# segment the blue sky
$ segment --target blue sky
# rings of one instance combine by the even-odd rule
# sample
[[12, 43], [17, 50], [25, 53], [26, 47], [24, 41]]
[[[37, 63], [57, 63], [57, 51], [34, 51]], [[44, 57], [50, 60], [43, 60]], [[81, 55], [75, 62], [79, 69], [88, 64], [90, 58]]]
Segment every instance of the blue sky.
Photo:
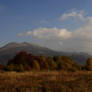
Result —
[[[84, 21], [80, 21], [80, 19], [73, 16], [68, 16], [69, 18], [65, 19], [67, 20], [61, 21], [60, 19], [64, 13], [68, 14], [74, 11], [75, 13], [76, 11], [77, 15], [82, 11], [85, 13], [81, 14], [81, 15], [86, 18], [91, 17], [92, 15], [92, 0], [0, 0], [0, 47], [8, 42], [15, 41], [17, 41], [21, 42], [26, 41], [39, 44], [37, 43], [38, 39], [32, 35], [31, 35], [28, 37], [20, 37], [18, 36], [19, 32], [21, 35], [23, 32], [23, 35], [30, 30], [31, 31], [35, 31], [37, 29], [42, 28], [46, 28], [50, 29], [57, 28], [58, 30], [61, 29], [66, 29], [70, 32], [74, 31], [84, 25], [85, 23]], [[40, 40], [39, 39], [39, 43], [44, 46], [44, 44], [46, 45], [46, 43], [44, 43], [43, 43], [44, 41]], [[49, 44], [47, 40], [46, 39], [44, 40]], [[56, 46], [53, 48], [57, 48]], [[56, 41], [58, 40], [56, 39], [55, 39]], [[51, 44], [50, 47], [51, 49]], [[48, 47], [49, 47], [48, 45], [47, 46]]]

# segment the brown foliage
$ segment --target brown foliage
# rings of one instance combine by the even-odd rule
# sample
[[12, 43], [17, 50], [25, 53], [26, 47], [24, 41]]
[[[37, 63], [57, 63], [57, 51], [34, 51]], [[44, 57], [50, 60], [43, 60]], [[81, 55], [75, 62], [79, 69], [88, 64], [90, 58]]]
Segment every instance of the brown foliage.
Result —
[[54, 60], [50, 57], [48, 57], [47, 60], [49, 67], [50, 70], [56, 70], [57, 66], [57, 65]]
[[6, 66], [5, 65], [1, 65], [0, 63], [0, 70], [2, 70], [6, 68]]
[[56, 61], [58, 67], [56, 68], [59, 70], [63, 70], [72, 71], [81, 70], [81, 66], [75, 63], [70, 57], [66, 56], [57, 56], [55, 57], [54, 58], [55, 62]]
[[90, 57], [87, 61], [86, 69], [90, 71], [92, 71], [92, 59]]
[[[42, 55], [38, 56], [33, 55], [23, 51], [24, 52], [19, 52], [13, 59], [9, 60], [9, 61], [7, 65], [10, 67], [7, 67], [11, 69], [9, 70], [18, 70], [14, 68], [16, 68], [20, 65], [22, 65], [25, 71], [26, 70], [34, 70], [32, 69], [37, 70], [61, 70], [74, 71], [82, 69], [81, 68], [81, 66], [75, 63], [70, 57], [64, 56], [58, 56], [51, 58], [53, 57], [46, 57]], [[11, 64], [15, 66], [16, 64], [16, 67], [10, 66]]]
[[33, 63], [33, 69], [38, 70], [40, 70], [40, 66], [37, 60], [34, 60]]
[[[17, 65], [22, 64], [24, 66], [24, 70], [29, 70], [33, 69], [40, 70], [40, 69], [47, 70], [48, 68], [48, 63], [46, 61], [46, 57], [41, 55], [42, 56], [35, 56], [26, 52], [23, 51], [23, 52], [18, 53], [13, 59], [9, 60], [7, 66], [8, 64], [8, 66], [12, 64]], [[27, 67], [28, 65], [28, 69]]]

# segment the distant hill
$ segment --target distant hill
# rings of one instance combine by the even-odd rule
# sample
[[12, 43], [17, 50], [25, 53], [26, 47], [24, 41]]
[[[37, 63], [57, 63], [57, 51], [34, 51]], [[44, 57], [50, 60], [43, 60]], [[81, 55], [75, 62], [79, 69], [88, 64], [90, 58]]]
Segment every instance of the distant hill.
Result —
[[78, 63], [84, 65], [85, 64], [87, 59], [89, 56], [87, 53], [76, 53], [62, 52], [55, 51], [47, 48], [43, 47], [33, 44], [31, 44], [26, 42], [20, 43], [12, 42], [10, 43], [9, 43], [1, 48], [0, 49], [0, 64], [6, 64], [7, 63], [9, 59], [13, 58], [15, 55], [21, 51], [25, 51], [31, 53], [35, 55], [39, 55], [42, 54], [46, 56], [56, 56], [61, 55], [73, 57], [71, 58], [76, 61]]

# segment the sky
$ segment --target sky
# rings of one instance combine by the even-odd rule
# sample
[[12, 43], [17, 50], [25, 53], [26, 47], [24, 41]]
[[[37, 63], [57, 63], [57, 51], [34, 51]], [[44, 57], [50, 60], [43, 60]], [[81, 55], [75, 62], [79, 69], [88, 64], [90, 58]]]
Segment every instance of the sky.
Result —
[[37, 44], [46, 47], [56, 50], [60, 51], [79, 52], [83, 52], [92, 53], [91, 48], [92, 50], [92, 0], [0, 0], [0, 47], [8, 43], [9, 42], [27, 42]]

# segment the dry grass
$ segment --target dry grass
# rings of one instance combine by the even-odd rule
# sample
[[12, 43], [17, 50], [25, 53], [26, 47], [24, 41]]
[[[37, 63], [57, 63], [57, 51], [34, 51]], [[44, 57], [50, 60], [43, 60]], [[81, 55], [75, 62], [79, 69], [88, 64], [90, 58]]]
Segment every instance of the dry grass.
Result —
[[58, 71], [60, 72], [54, 71], [44, 71], [40, 72], [34, 71], [32, 72], [26, 72], [22, 73], [14, 72], [0, 72], [0, 92], [92, 92], [92, 72], [84, 71], [72, 72]]

